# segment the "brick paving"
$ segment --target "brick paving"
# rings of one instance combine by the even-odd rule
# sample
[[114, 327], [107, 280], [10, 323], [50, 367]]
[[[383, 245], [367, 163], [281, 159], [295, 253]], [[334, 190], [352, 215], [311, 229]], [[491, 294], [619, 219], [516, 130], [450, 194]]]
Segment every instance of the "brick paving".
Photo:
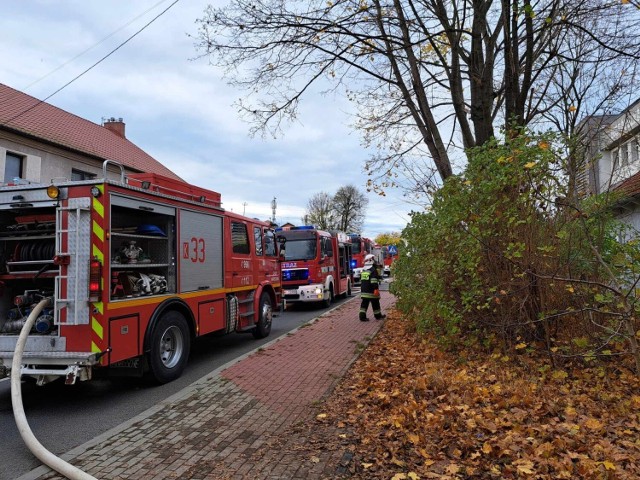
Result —
[[[233, 364], [199, 380], [165, 403], [151, 409], [133, 422], [115, 430], [111, 435], [74, 450], [64, 458], [77, 467], [99, 479], [123, 480], [127, 479], [146, 480], [179, 479], [203, 480], [236, 479], [315, 479], [342, 478], [350, 453], [336, 449], [324, 449], [310, 457], [305, 453], [319, 406], [380, 328], [381, 321], [360, 322], [358, 318], [359, 300], [354, 298], [289, 334]], [[48, 480], [64, 478], [44, 466], [21, 478]], [[381, 302], [384, 312], [394, 305], [395, 298], [383, 290]]]

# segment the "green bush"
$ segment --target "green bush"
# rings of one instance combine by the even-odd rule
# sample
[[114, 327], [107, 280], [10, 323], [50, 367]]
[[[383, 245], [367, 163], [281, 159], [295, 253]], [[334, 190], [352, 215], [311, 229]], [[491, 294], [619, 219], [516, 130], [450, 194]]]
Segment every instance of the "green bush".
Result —
[[551, 135], [522, 134], [503, 142], [494, 141], [468, 153], [469, 163], [464, 174], [450, 178], [435, 195], [428, 211], [414, 214], [401, 236], [406, 243], [405, 254], [395, 263], [393, 291], [398, 297], [398, 306], [420, 331], [434, 331], [445, 345], [455, 346], [470, 341], [490, 342], [498, 338], [505, 347], [544, 347], [556, 360], [577, 355], [587, 358], [632, 352], [635, 357], [635, 283], [639, 277], [639, 250], [637, 241], [619, 241], [630, 234], [628, 227], [614, 220], [614, 211], [621, 198], [610, 196], [579, 198], [568, 188], [574, 183], [566, 158], [567, 147]]

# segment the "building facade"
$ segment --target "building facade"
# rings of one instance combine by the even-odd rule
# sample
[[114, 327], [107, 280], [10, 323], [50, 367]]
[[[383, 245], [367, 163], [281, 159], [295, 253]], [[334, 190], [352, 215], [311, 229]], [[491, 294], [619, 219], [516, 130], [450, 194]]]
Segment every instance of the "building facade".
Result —
[[578, 177], [578, 191], [583, 194], [601, 194], [613, 191], [621, 195], [615, 209], [617, 217], [640, 232], [640, 99], [638, 99], [620, 114], [590, 118], [581, 125], [586, 151], [585, 158], [592, 159]]

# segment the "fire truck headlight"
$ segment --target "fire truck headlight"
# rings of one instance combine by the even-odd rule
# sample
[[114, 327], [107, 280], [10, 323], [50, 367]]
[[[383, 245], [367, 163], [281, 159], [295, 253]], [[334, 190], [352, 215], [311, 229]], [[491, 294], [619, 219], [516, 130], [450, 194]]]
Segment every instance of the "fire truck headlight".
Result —
[[321, 295], [323, 293], [322, 288], [318, 287], [315, 290], [315, 294], [317, 295]]

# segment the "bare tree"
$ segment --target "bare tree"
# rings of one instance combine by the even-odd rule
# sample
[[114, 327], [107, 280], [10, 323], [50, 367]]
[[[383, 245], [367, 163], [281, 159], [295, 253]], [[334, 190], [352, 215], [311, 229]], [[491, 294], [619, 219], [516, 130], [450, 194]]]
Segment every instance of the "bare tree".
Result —
[[[640, 51], [640, 12], [633, 2], [553, 0], [461, 0], [454, 2], [447, 0], [232, 0], [229, 6], [219, 9], [209, 7], [199, 21], [198, 50], [214, 64], [226, 67], [230, 82], [250, 92], [240, 103], [240, 110], [255, 122], [255, 130], [278, 132], [284, 119], [295, 119], [298, 104], [313, 83], [328, 85], [327, 90], [342, 90], [358, 109], [356, 125], [363, 133], [364, 143], [378, 151], [365, 165], [376, 188], [400, 185], [425, 194], [453, 173], [456, 160], [465, 161], [465, 149], [486, 143], [499, 126], [515, 127], [550, 121], [571, 127], [580, 116], [607, 113], [606, 108], [633, 90]], [[615, 82], [613, 75], [596, 75], [612, 64], [620, 74]], [[584, 82], [578, 89], [578, 74]]]
[[344, 232], [353, 233], [361, 233], [366, 213], [366, 209], [368, 205], [368, 198], [353, 185], [348, 185], [339, 188], [333, 198], [333, 206], [335, 213], [337, 229]]
[[333, 206], [333, 197], [329, 194], [325, 192], [319, 192], [311, 197], [308, 202], [305, 216], [306, 222], [319, 228], [325, 230], [330, 230], [335, 228], [335, 214]]

